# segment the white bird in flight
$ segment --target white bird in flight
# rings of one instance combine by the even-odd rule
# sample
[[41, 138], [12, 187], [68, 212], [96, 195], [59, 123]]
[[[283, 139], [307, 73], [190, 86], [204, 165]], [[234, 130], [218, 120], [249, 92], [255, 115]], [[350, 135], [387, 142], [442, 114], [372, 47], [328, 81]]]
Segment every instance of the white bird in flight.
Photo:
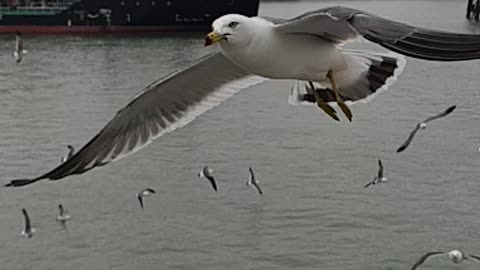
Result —
[[263, 195], [263, 191], [261, 189], [259, 185], [259, 183], [256, 179], [255, 175], [252, 168], [250, 166], [249, 168], [249, 180], [247, 182], [247, 186], [252, 186], [258, 191], [260, 195]]
[[24, 231], [23, 229], [21, 233], [22, 236], [27, 238], [31, 238], [36, 231], [35, 229], [31, 227], [31, 222], [28, 214], [25, 208], [22, 208], [22, 212], [24, 217], [25, 225]]
[[206, 36], [206, 45], [218, 44], [220, 49], [213, 52], [159, 80], [149, 85], [130, 102], [96, 135], [68, 160], [50, 171], [35, 177], [11, 180], [6, 186], [21, 186], [28, 185], [43, 179], [58, 180], [70, 175], [81, 174], [92, 169], [118, 160], [139, 150], [166, 133], [184, 126], [241, 90], [270, 79], [289, 79], [295, 82], [288, 101], [293, 104], [316, 104], [333, 118], [336, 113], [328, 103], [336, 102], [350, 120], [353, 115], [345, 102], [366, 101], [392, 84], [404, 68], [405, 60], [403, 56], [373, 52], [345, 50], [340, 45], [359, 37], [363, 37], [388, 49], [407, 56], [434, 61], [462, 61], [480, 58], [480, 35], [450, 33], [416, 27], [393, 21], [357, 9], [336, 6], [311, 11], [289, 20], [272, 18], [250, 17], [234, 14], [222, 16], [212, 23], [213, 31]]
[[57, 221], [64, 226], [65, 226], [66, 222], [71, 219], [71, 216], [67, 214], [67, 212], [64, 208], [62, 204], [59, 204], [58, 206], [59, 212], [58, 216], [56, 218]]
[[478, 262], [480, 262], [480, 257], [475, 255], [468, 255], [463, 252], [464, 251], [457, 250], [453, 250], [449, 252], [444, 252], [440, 251], [432, 252], [427, 253], [421, 257], [419, 259], [413, 266], [410, 270], [415, 270], [421, 265], [428, 259], [432, 257], [443, 256], [447, 255], [452, 262], [456, 264], [461, 263], [463, 260], [472, 259]]
[[23, 60], [23, 57], [26, 53], [27, 55], [27, 50], [23, 49], [23, 41], [21, 33], [18, 30], [16, 33], [16, 42], [15, 49], [13, 53], [13, 56], [16, 60], [17, 65], [19, 63]]
[[203, 177], [207, 179], [211, 184], [212, 188], [216, 191], [217, 191], [217, 186], [214, 178], [211, 174], [215, 171], [214, 170], [209, 168], [208, 166], [204, 166], [202, 170], [198, 173], [198, 177], [203, 178]]
[[444, 111], [434, 116], [428, 118], [422, 122], [417, 124], [414, 130], [412, 130], [407, 139], [397, 150], [396, 152], [398, 153], [403, 151], [409, 146], [416, 134], [420, 129], [425, 129], [427, 125], [427, 123], [433, 120], [444, 117], [451, 113], [455, 110], [456, 106], [455, 105], [450, 107]]
[[154, 190], [150, 188], [147, 188], [136, 194], [136, 196], [139, 202], [142, 209], [144, 208], [143, 201], [143, 197], [146, 197], [156, 193], [155, 190]]
[[379, 158], [378, 161], [378, 172], [376, 177], [370, 182], [363, 187], [366, 188], [370, 186], [371, 185], [375, 185], [380, 183], [384, 183], [388, 181], [388, 178], [384, 177], [383, 172], [384, 168], [381, 160]]

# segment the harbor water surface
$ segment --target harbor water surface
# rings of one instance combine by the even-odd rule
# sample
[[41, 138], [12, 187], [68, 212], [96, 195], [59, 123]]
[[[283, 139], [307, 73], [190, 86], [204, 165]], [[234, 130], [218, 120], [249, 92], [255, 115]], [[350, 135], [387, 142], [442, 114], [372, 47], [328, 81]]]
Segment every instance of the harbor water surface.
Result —
[[[55, 182], [43, 181], [23, 188], [0, 188], [0, 269], [100, 269], [193, 269], [198, 270], [239, 269], [407, 270], [425, 251], [459, 249], [480, 254], [480, 195], [479, 169], [480, 117], [479, 104], [480, 90], [480, 61], [452, 63], [429, 62], [408, 58], [405, 70], [396, 83], [369, 103], [353, 105], [354, 122], [335, 122], [315, 107], [295, 107], [287, 104], [291, 81], [270, 81], [244, 90], [183, 128], [163, 136], [142, 151], [107, 166]], [[16, 65], [11, 55], [15, 36], [0, 36], [0, 146], [1, 182], [42, 174], [58, 165], [69, 144], [79, 149], [145, 86], [211, 51], [203, 46], [203, 33], [136, 36], [24, 36], [24, 44], [29, 53], [21, 64]], [[260, 15], [289, 18], [310, 10], [333, 5], [346, 5], [419, 26], [451, 31], [480, 33], [480, 25], [472, 25], [464, 19], [466, 1], [362, 1], [263, 2], [260, 7]], [[455, 104], [457, 108], [450, 116], [431, 123], [417, 135], [411, 146], [404, 153], [394, 153], [418, 122]], [[364, 189], [364, 185], [376, 175], [378, 157], [383, 160], [389, 183]], [[29, 211], [36, 233], [30, 240], [19, 236], [23, 226], [22, 207]], [[205, 164], [214, 169], [219, 191], [214, 193], [207, 181], [196, 176]], [[249, 166], [253, 167], [264, 192], [263, 198], [246, 184]], [[59, 202], [63, 204], [72, 217], [65, 230], [55, 222]], [[428, 261], [421, 269], [452, 270], [451, 261], [440, 258]], [[140, 209], [135, 194], [148, 186], [158, 192], [144, 200], [144, 211]], [[385, 51], [376, 45], [361, 42], [348, 47]], [[479, 269], [479, 265], [468, 261], [455, 269]]]

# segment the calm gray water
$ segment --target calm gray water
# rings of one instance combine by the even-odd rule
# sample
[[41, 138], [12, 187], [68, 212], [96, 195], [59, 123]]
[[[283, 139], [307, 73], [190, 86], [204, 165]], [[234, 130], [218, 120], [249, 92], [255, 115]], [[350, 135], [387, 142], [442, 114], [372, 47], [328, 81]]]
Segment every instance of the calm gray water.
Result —
[[[206, 269], [273, 269], [386, 270], [407, 269], [426, 251], [459, 248], [479, 254], [480, 192], [477, 145], [480, 141], [479, 80], [480, 61], [460, 63], [436, 63], [410, 59], [400, 80], [370, 103], [353, 106], [354, 121], [335, 122], [313, 107], [293, 107], [287, 104], [290, 81], [268, 82], [246, 90], [198, 118], [186, 127], [166, 135], [135, 155], [96, 170], [56, 182], [45, 181], [23, 188], [12, 189], [0, 188], [0, 269]], [[3, 183], [13, 178], [37, 175], [57, 166], [69, 143], [78, 148], [93, 136], [144, 86], [206, 53], [201, 33], [164, 36], [64, 37], [25, 37], [25, 45], [30, 52], [20, 65], [15, 65], [10, 52], [14, 46], [12, 37], [0, 37], [0, 160]], [[464, 21], [465, 1], [409, 1], [360, 1], [263, 3], [260, 11], [262, 15], [289, 17], [311, 9], [338, 4], [353, 6], [417, 25], [455, 31], [480, 32], [480, 25], [472, 26]], [[459, 107], [450, 117], [434, 122], [414, 140], [412, 147], [400, 155], [394, 152], [418, 121], [454, 104]], [[480, 269], [472, 261], [455, 267], [447, 259], [432, 259], [421, 270]], [[214, 193], [206, 181], [197, 179], [196, 174], [205, 163], [215, 169], [220, 192]], [[390, 183], [367, 189], [362, 187], [376, 175], [378, 157], [382, 157]], [[37, 232], [31, 240], [19, 236], [23, 225], [22, 206], [28, 209]], [[245, 186], [249, 166], [253, 166], [265, 192], [264, 198]], [[55, 222], [58, 203], [63, 203], [73, 217], [66, 231]], [[157, 195], [145, 199], [145, 211], [140, 210], [134, 194], [145, 187], [157, 189]]]

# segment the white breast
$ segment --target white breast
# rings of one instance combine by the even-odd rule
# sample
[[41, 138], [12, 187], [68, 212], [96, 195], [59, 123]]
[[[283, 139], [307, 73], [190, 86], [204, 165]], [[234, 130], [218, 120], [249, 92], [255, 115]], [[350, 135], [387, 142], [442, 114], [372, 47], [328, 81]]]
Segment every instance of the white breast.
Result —
[[327, 72], [331, 69], [343, 63], [343, 58], [336, 46], [319, 38], [312, 35], [292, 34], [285, 34], [274, 31], [272, 27], [261, 27], [256, 29], [255, 36], [248, 46], [232, 46], [227, 42], [222, 42], [220, 46], [222, 53], [233, 62], [255, 74], [274, 79], [293, 79], [319, 81], [324, 79]]

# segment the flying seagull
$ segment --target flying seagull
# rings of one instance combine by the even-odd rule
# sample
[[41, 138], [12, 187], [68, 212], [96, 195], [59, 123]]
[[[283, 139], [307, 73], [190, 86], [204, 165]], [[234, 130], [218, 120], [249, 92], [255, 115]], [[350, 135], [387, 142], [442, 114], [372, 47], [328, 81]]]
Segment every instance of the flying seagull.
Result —
[[67, 146], [69, 150], [69, 151], [67, 155], [63, 157], [62, 157], [61, 161], [62, 163], [66, 161], [72, 157], [74, 155], [75, 151], [73, 146], [69, 145]]
[[21, 33], [18, 30], [16, 33], [16, 42], [15, 51], [13, 52], [13, 56], [16, 60], [16, 63], [20, 63], [22, 61], [23, 57], [27, 52], [27, 51], [23, 49], [23, 41]]
[[258, 191], [260, 195], [263, 195], [263, 193], [259, 185], [259, 182], [256, 180], [255, 175], [252, 168], [250, 167], [249, 166], [249, 171], [250, 175], [249, 176], [249, 180], [248, 180], [246, 185], [248, 186], [252, 186]]
[[143, 203], [143, 197], [145, 197], [156, 193], [155, 190], [154, 190], [150, 188], [147, 188], [143, 190], [139, 193], [135, 195], [139, 201], [140, 205], [142, 209], [144, 208]]
[[67, 221], [71, 219], [71, 216], [67, 214], [67, 212], [64, 208], [62, 204], [58, 204], [59, 214], [56, 219], [60, 224], [65, 225]]
[[[340, 45], [346, 42], [362, 37], [398, 53], [417, 58], [436, 61], [460, 61], [480, 58], [480, 35], [449, 33], [420, 28], [389, 20], [360, 10], [336, 6], [308, 12], [290, 20], [244, 16], [232, 14], [223, 16], [213, 22], [213, 31], [206, 36], [206, 45], [219, 44], [219, 49], [149, 85], [121, 110], [116, 115], [106, 126], [67, 161], [48, 172], [35, 177], [13, 180], [6, 186], [23, 186], [45, 179], [58, 180], [70, 175], [79, 174], [120, 159], [139, 150], [166, 133], [186, 125], [200, 115], [224, 101], [241, 90], [269, 79], [292, 79], [297, 87], [292, 88], [289, 100], [292, 104], [314, 103], [332, 112], [329, 102], [337, 102], [347, 115], [351, 115], [344, 102], [366, 101], [392, 84], [401, 72], [405, 64], [404, 56], [345, 50]], [[318, 89], [307, 90], [308, 83], [313, 81]]]
[[214, 170], [209, 168], [208, 166], [204, 166], [202, 170], [198, 173], [198, 177], [202, 178], [205, 177], [211, 184], [214, 190], [217, 191], [217, 186], [214, 177], [210, 174], [214, 172]]
[[471, 255], [467, 255], [463, 252], [458, 250], [453, 250], [449, 252], [443, 252], [439, 251], [426, 253], [426, 254], [419, 258], [419, 260], [415, 263], [411, 269], [411, 270], [415, 270], [416, 269], [421, 265], [428, 259], [431, 257], [433, 257], [447, 255], [452, 262], [457, 264], [462, 262], [463, 260], [470, 259], [477, 260], [475, 261], [480, 262], [480, 258], [479, 256]]
[[35, 229], [31, 227], [31, 224], [29, 216], [25, 208], [22, 208], [22, 212], [24, 216], [25, 222], [25, 228], [21, 233], [22, 236], [27, 238], [31, 238], [36, 230]]
[[387, 178], [383, 176], [383, 165], [380, 159], [378, 159], [378, 164], [379, 168], [378, 169], [378, 173], [376, 177], [370, 182], [363, 187], [366, 188], [370, 186], [371, 185], [375, 185], [380, 183], [384, 183], [388, 181], [388, 179]]
[[426, 128], [426, 124], [431, 121], [442, 117], [446, 116], [452, 112], [453, 112], [456, 107], [455, 104], [439, 114], [438, 114], [427, 119], [422, 122], [417, 124], [414, 130], [412, 130], [407, 139], [397, 150], [396, 152], [398, 153], [404, 151], [409, 145], [413, 139], [416, 134], [418, 130]]

